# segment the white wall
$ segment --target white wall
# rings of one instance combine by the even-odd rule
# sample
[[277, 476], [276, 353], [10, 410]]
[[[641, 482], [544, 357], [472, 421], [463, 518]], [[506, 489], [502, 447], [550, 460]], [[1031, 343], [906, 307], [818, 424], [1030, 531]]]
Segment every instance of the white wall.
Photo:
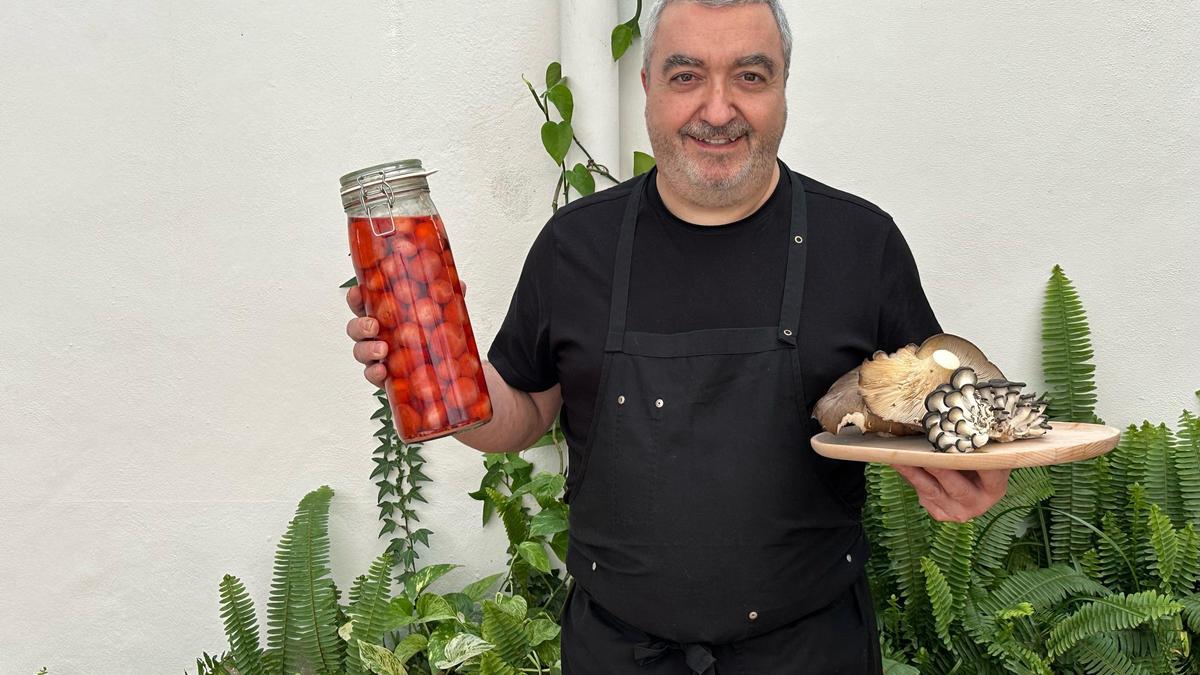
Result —
[[[381, 548], [370, 474], [374, 401], [342, 331], [349, 315], [338, 285], [352, 274], [335, 179], [346, 171], [394, 158], [419, 157], [440, 170], [430, 182], [455, 247], [482, 351], [500, 325], [527, 246], [548, 215], [555, 170], [537, 141], [541, 118], [519, 76], [540, 82], [547, 62], [558, 58], [559, 6], [551, 0], [502, 3], [125, 2], [9, 0], [0, 9], [0, 366], [0, 673], [176, 672], [224, 646], [215, 590], [223, 572], [241, 576], [264, 612], [274, 547], [302, 494], [324, 483], [335, 487], [332, 524], [334, 577], [343, 590]], [[896, 217], [916, 253], [930, 297], [946, 328], [975, 339], [1010, 375], [1040, 386], [1039, 304], [1050, 268], [1060, 262], [1081, 291], [1093, 330], [1101, 413], [1110, 423], [1174, 419], [1182, 408], [1196, 409], [1200, 226], [1200, 5], [1185, 2], [1071, 3], [1026, 0], [997, 7], [987, 3], [786, 2], [797, 41], [789, 87], [790, 125], [780, 154], [794, 169], [875, 202]], [[501, 569], [505, 539], [497, 527], [479, 531], [479, 503], [466, 496], [481, 476], [479, 454], [450, 439], [426, 446], [431, 484], [421, 518], [435, 533], [423, 562], [465, 562], [449, 586]], [[622, 158], [596, 158], [628, 174], [631, 150], [647, 150], [636, 62], [620, 64]], [[575, 81], [577, 107], [596, 95]], [[621, 19], [632, 16], [634, 0], [619, 0]]]

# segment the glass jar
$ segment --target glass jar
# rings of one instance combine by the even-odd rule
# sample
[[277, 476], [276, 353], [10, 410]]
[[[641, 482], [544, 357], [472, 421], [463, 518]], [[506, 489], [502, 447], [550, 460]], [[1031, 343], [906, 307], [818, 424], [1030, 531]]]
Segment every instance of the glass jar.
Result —
[[347, 215], [350, 250], [357, 281], [363, 295], [367, 315], [379, 321], [379, 338], [388, 344], [386, 390], [397, 434], [406, 443], [425, 441], [481, 425], [491, 419], [492, 411], [484, 374], [444, 225], [430, 196], [426, 177], [434, 171], [423, 169], [420, 160], [403, 160], [354, 171], [340, 178], [342, 202]]

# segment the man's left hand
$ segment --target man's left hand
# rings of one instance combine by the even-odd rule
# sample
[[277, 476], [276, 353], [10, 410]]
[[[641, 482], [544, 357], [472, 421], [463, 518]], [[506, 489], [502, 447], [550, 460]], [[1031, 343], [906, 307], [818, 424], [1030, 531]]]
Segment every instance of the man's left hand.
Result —
[[984, 513], [998, 502], [1005, 495], [1010, 469], [978, 470], [962, 470], [927, 468], [912, 466], [893, 465], [894, 469], [912, 485], [918, 494], [920, 503], [934, 519], [941, 521], [965, 522]]

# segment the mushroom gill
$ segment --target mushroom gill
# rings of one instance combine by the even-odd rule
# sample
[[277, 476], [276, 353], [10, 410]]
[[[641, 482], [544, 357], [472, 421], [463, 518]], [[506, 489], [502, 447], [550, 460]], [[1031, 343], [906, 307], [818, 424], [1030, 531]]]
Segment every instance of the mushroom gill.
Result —
[[813, 415], [825, 430], [832, 434], [838, 434], [845, 426], [852, 426], [864, 433], [878, 433], [896, 436], [921, 434], [921, 427], [915, 425], [909, 426], [885, 420], [876, 415], [869, 410], [858, 391], [859, 368], [855, 368], [841, 376], [831, 387], [829, 391], [816, 404]]

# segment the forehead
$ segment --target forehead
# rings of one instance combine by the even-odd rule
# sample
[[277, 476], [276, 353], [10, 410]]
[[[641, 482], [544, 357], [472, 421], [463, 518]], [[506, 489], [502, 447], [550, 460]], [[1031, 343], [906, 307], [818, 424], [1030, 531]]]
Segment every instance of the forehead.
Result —
[[698, 59], [711, 66], [730, 65], [749, 54], [764, 53], [777, 61], [782, 61], [782, 46], [778, 27], [768, 5], [760, 3], [721, 7], [711, 7], [691, 2], [678, 2], [668, 5], [663, 11], [655, 35], [653, 60], [659, 63], [673, 55], [684, 55]]

